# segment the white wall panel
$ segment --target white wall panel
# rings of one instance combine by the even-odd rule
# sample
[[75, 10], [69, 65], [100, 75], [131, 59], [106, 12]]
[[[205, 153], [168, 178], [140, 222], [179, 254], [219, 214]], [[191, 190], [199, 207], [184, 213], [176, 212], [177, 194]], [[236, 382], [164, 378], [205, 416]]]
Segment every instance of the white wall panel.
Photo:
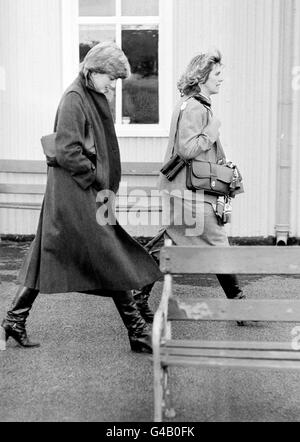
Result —
[[[38, 222], [39, 214], [39, 210], [19, 209], [8, 209], [0, 208], [0, 234], [25, 235], [30, 235], [35, 234]], [[4, 182], [8, 184], [46, 184], [46, 175], [42, 174], [14, 173], [0, 173], [0, 182]], [[43, 198], [42, 195], [30, 195], [0, 194], [0, 202], [17, 203], [41, 203]]]
[[121, 160], [124, 162], [162, 162], [166, 151], [168, 142], [168, 138], [146, 138], [120, 138], [119, 142], [121, 154]]
[[[60, 0], [0, 0], [0, 65], [5, 75], [5, 87], [0, 88], [0, 159], [26, 159], [35, 160], [44, 159], [40, 143], [41, 136], [52, 131], [56, 108], [62, 91], [61, 50]], [[0, 234], [34, 234], [37, 226], [39, 211], [33, 210], [0, 209]], [[45, 176], [25, 174], [1, 174], [1, 181], [9, 183], [37, 184], [45, 181]], [[41, 197], [32, 195], [0, 195], [1, 201], [36, 202], [40, 201]]]
[[0, 159], [40, 159], [44, 156], [41, 151], [40, 138], [43, 134], [52, 131], [55, 112], [61, 92], [61, 45], [60, 12], [60, 0], [0, 0], [0, 65], [5, 73], [6, 81], [5, 89], [0, 91]]
[[292, 81], [293, 95], [293, 131], [292, 146], [293, 151], [292, 164], [292, 175], [291, 198], [291, 235], [294, 236], [300, 237], [300, 175], [299, 171], [300, 157], [300, 2], [297, 0], [295, 2], [295, 22], [294, 27], [295, 31], [294, 64], [293, 68], [297, 68], [297, 79], [294, 75], [291, 80]]
[[233, 222], [229, 229], [229, 233], [234, 236], [263, 236], [274, 235], [275, 213], [275, 194], [270, 190], [274, 188], [275, 180], [277, 105], [279, 18], [279, 0], [210, 0], [175, 0], [174, 16], [176, 32], [174, 46], [175, 78], [178, 78], [189, 60], [198, 53], [216, 47], [222, 51], [225, 68], [225, 79], [219, 96], [213, 98], [214, 113], [222, 120], [221, 137], [228, 158], [239, 165], [243, 174], [246, 193], [237, 197], [234, 206]]

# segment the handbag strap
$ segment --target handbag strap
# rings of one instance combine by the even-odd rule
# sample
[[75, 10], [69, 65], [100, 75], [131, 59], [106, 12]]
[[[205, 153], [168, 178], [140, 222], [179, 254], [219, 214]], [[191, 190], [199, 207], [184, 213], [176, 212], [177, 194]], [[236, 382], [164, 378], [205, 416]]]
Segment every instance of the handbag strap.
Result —
[[[226, 162], [226, 156], [222, 146], [219, 140], [218, 140], [212, 145], [216, 145], [216, 149], [217, 163], [221, 160], [223, 161], [225, 160]], [[213, 115], [210, 105], [210, 103], [206, 100], [207, 99], [200, 94], [199, 95], [195, 95], [194, 98], [200, 102], [206, 109], [208, 114], [208, 118], [209, 120], [209, 115]]]
[[174, 152], [175, 145], [177, 137], [179, 127], [179, 123], [182, 115], [182, 113], [186, 106], [187, 102], [193, 96], [189, 96], [183, 101], [180, 107], [176, 122], [176, 128], [174, 136], [173, 144], [171, 153], [171, 157], [173, 156]]

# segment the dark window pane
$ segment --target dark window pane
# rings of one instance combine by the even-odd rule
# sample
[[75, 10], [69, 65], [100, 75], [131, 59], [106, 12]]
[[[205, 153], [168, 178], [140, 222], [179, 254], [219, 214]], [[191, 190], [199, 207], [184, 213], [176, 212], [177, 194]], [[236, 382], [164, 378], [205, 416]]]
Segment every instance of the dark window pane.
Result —
[[158, 16], [159, 14], [159, 0], [122, 0], [122, 15], [125, 16]]
[[88, 51], [91, 47], [100, 42], [107, 41], [115, 41], [115, 25], [104, 25], [93, 24], [89, 25], [80, 25], [79, 28], [80, 57], [80, 63]]
[[82, 16], [111, 16], [115, 15], [115, 0], [79, 0], [79, 15]]
[[[79, 25], [79, 58], [81, 63], [85, 56], [91, 48], [100, 42], [105, 41], [115, 41], [115, 25]], [[109, 102], [112, 114], [115, 122], [115, 93], [112, 101]]]
[[155, 124], [159, 122], [158, 80], [158, 26], [153, 25], [149, 30], [149, 25], [145, 26], [138, 26], [124, 26], [122, 30], [122, 47], [129, 60], [131, 68], [132, 74], [130, 78], [123, 81], [123, 105], [122, 109], [123, 123], [138, 124]]

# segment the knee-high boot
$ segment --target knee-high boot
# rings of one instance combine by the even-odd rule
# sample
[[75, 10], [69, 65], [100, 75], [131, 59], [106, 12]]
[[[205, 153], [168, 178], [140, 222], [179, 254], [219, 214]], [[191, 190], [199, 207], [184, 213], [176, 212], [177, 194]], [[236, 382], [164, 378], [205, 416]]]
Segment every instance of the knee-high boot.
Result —
[[148, 324], [153, 324], [154, 314], [150, 308], [149, 304], [148, 302], [151, 291], [155, 283], [151, 283], [143, 288], [142, 290], [135, 290], [133, 293], [134, 299], [141, 314], [141, 315]]
[[152, 353], [152, 343], [150, 330], [147, 324], [141, 315], [138, 309], [135, 301], [131, 292], [132, 291], [117, 292], [113, 296], [113, 300], [127, 330], [132, 351], [141, 352]]
[[[218, 277], [219, 282], [223, 289], [228, 299], [245, 299], [246, 297], [239, 285], [237, 277], [235, 274], [217, 274], [217, 279]], [[246, 325], [246, 321], [237, 321], [237, 325], [242, 326]]]
[[31, 342], [28, 337], [26, 332], [25, 323], [34, 302], [39, 292], [40, 291], [32, 289], [25, 287], [20, 287], [17, 292], [9, 311], [7, 313], [6, 317], [1, 324], [2, 328], [1, 333], [2, 346], [5, 350], [5, 344], [9, 337], [14, 338], [19, 345], [27, 348], [40, 346], [40, 344]]
[[240, 288], [238, 280], [236, 275], [234, 274], [217, 274], [217, 279], [218, 277], [219, 282], [223, 289], [228, 299], [242, 299], [246, 297], [243, 293], [242, 289]]
[[[133, 295], [136, 302], [138, 308], [142, 316], [148, 324], [153, 324], [154, 314], [150, 308], [149, 303], [149, 298], [153, 287], [155, 283], [151, 283], [140, 290], [134, 290]], [[154, 260], [159, 267], [159, 263], [160, 265], [159, 258], [159, 249], [148, 253]], [[146, 249], [156, 238], [160, 239], [161, 234], [155, 238], [147, 244]]]

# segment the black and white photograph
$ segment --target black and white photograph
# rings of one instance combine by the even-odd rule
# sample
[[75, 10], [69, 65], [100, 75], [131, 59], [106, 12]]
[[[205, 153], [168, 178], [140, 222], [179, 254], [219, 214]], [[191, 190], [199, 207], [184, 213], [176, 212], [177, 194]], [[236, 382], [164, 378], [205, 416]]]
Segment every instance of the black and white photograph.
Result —
[[300, 422], [300, 0], [0, 0], [0, 422], [97, 422], [105, 425], [102, 436], [108, 439], [178, 438], [199, 439], [204, 423]]

